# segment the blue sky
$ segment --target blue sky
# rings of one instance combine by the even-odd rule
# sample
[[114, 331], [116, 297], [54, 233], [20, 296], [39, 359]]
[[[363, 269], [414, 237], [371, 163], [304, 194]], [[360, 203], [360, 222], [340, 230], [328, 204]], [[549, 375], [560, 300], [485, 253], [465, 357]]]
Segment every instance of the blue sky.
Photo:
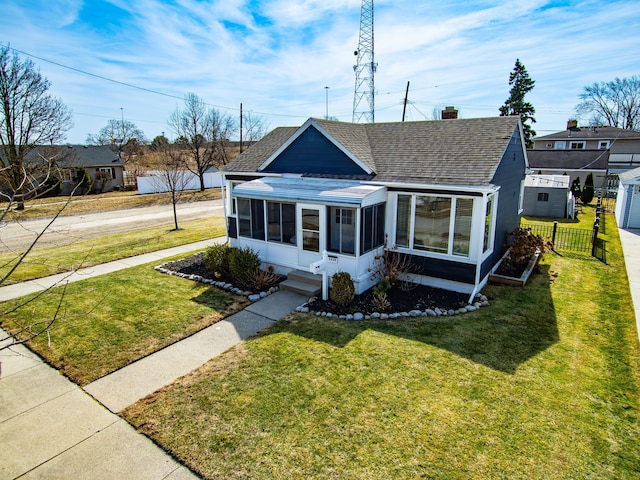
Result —
[[[71, 143], [84, 143], [87, 134], [95, 133], [111, 119], [123, 116], [141, 128], [150, 140], [163, 132], [173, 138], [166, 121], [187, 93], [193, 92], [223, 112], [238, 117], [240, 102], [245, 110], [261, 116], [271, 127], [302, 124], [308, 117], [325, 117], [327, 91], [330, 116], [351, 122], [355, 79], [353, 68], [358, 35], [361, 0], [107, 0], [30, 0], [12, 1], [0, 0], [0, 42], [28, 55], [52, 83], [52, 93], [73, 109], [75, 125], [66, 138]], [[408, 120], [432, 119], [433, 109], [454, 104], [464, 118], [495, 116], [509, 94], [508, 76], [519, 57], [537, 84], [527, 98], [537, 110], [535, 129], [539, 136], [564, 129], [586, 84], [640, 74], [640, 1], [459, 0], [432, 2], [413, 0], [379, 0], [375, 2], [376, 121], [400, 121], [406, 85], [410, 80]], [[140, 87], [134, 88], [97, 77], [101, 77]]]

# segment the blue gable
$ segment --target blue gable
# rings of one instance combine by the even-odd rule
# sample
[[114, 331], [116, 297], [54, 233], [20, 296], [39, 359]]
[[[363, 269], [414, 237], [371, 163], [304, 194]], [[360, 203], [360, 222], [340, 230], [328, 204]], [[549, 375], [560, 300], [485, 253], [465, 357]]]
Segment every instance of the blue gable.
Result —
[[340, 176], [367, 175], [367, 173], [342, 151], [314, 127], [310, 126], [270, 163], [260, 171], [272, 173], [282, 173], [313, 174], [327, 176]]

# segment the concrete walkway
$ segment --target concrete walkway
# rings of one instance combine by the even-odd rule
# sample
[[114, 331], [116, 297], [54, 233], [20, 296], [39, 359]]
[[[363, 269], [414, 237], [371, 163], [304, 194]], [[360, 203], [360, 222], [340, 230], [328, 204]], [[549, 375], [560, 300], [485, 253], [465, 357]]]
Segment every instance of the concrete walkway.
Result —
[[[114, 413], [199, 367], [209, 360], [275, 322], [306, 301], [306, 297], [282, 291], [277, 292], [250, 305], [243, 310], [189, 337], [81, 388], [44, 363], [41, 358], [23, 346], [0, 351], [1, 372], [0, 383], [0, 479], [116, 479], [178, 480], [199, 478], [147, 438], [139, 433]], [[55, 276], [32, 282], [0, 288], [0, 299], [5, 300], [40, 291], [65, 281], [76, 281], [198, 250], [225, 239], [213, 239], [84, 269], [66, 277]], [[0, 339], [7, 335], [0, 330]]]
[[189, 337], [148, 356], [130, 365], [103, 377], [84, 387], [86, 391], [113, 412], [118, 412], [140, 399], [196, 369], [209, 360], [280, 319], [309, 299], [291, 292], [279, 291], [250, 305], [243, 310], [217, 323], [212, 325]]
[[619, 233], [622, 245], [626, 268], [629, 281], [634, 309], [638, 334], [640, 339], [640, 229], [633, 229], [627, 230], [619, 229]]

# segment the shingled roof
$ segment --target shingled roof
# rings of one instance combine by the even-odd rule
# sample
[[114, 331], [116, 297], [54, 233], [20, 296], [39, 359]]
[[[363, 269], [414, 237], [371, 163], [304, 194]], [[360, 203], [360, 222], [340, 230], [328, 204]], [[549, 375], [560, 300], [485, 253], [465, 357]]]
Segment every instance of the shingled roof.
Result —
[[[518, 128], [519, 116], [434, 121], [360, 124], [311, 119], [311, 123], [331, 137], [374, 171], [373, 180], [384, 182], [415, 183], [449, 185], [489, 185], [511, 140]], [[270, 158], [298, 132], [300, 127], [279, 127], [251, 147], [224, 168], [225, 172], [257, 172], [262, 164]], [[515, 138], [519, 143], [520, 137], [518, 132]]]
[[582, 169], [597, 170], [606, 171], [608, 166], [609, 150], [548, 150], [532, 149], [527, 151], [529, 166], [532, 170], [539, 169], [576, 170]]
[[576, 127], [551, 134], [534, 138], [534, 141], [570, 139], [573, 140], [595, 140], [600, 139], [604, 140], [615, 139], [640, 139], [640, 131], [628, 130], [615, 127], [603, 126], [601, 127]]

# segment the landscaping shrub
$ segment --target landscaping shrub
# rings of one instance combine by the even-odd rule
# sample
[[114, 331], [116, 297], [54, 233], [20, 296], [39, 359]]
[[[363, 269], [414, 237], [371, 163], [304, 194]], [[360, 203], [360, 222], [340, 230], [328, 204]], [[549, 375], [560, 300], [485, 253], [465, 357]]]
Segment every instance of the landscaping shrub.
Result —
[[205, 263], [206, 267], [218, 275], [225, 275], [229, 274], [229, 257], [231, 250], [228, 244], [217, 244], [207, 248], [205, 252]]
[[349, 273], [345, 272], [337, 272], [332, 276], [331, 287], [329, 293], [329, 298], [337, 304], [341, 306], [345, 306], [352, 302], [355, 297], [355, 288], [354, 283]]
[[537, 251], [540, 251], [541, 255], [552, 248], [551, 242], [538, 235], [532, 233], [530, 229], [526, 229], [518, 227], [506, 235], [506, 246], [510, 249], [508, 254], [503, 260], [500, 268], [507, 273], [509, 270], [516, 271], [525, 266]]
[[257, 269], [254, 274], [250, 281], [253, 287], [258, 290], [266, 290], [273, 286], [277, 284], [280, 278], [274, 271], [272, 266], [270, 266], [265, 270]]
[[581, 201], [585, 204], [589, 204], [593, 200], [594, 196], [594, 182], [592, 173], [589, 173], [585, 181], [584, 187], [581, 193]]
[[229, 274], [239, 282], [244, 288], [252, 288], [252, 280], [255, 276], [257, 271], [261, 265], [261, 261], [257, 252], [256, 252], [250, 247], [244, 247], [240, 249], [236, 248], [230, 248], [229, 259]]

